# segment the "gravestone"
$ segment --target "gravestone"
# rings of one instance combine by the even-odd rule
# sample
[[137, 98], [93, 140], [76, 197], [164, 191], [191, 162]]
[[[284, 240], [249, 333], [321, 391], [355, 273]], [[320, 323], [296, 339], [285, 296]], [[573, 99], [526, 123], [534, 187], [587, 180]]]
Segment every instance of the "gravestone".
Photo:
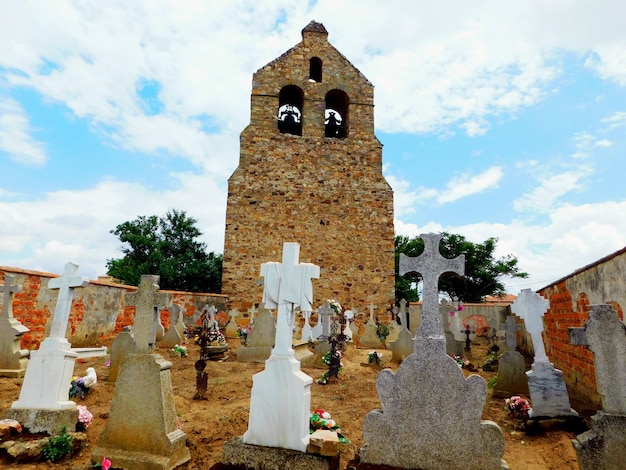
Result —
[[115, 383], [118, 375], [121, 364], [128, 355], [135, 352], [135, 342], [131, 331], [131, 327], [125, 327], [122, 332], [119, 333], [114, 340], [111, 347], [109, 373], [107, 381]]
[[60, 432], [63, 426], [73, 430], [77, 420], [76, 404], [68, 399], [75, 362], [79, 354], [73, 350], [65, 337], [73, 298], [73, 290], [77, 287], [85, 287], [89, 279], [75, 275], [79, 266], [68, 262], [61, 277], [51, 279], [48, 283], [48, 289], [58, 289], [59, 293], [53, 317], [49, 336], [43, 340], [39, 349], [31, 352], [29, 365], [26, 371], [19, 398], [4, 415], [5, 418], [15, 419], [21, 423], [23, 427], [32, 433], [47, 432], [51, 434]]
[[173, 304], [168, 307], [170, 314], [171, 323], [168, 329], [161, 342], [161, 345], [166, 348], [173, 348], [177, 345], [183, 344], [184, 334], [181, 334], [179, 324], [182, 316], [181, 309], [175, 304]]
[[105, 456], [113, 462], [116, 468], [140, 468], [160, 470], [170, 470], [190, 460], [190, 455], [186, 445], [186, 434], [179, 428], [170, 370], [173, 364], [157, 354], [151, 354], [155, 338], [155, 305], [160, 299], [158, 289], [159, 276], [143, 275], [136, 294], [136, 310], [133, 330], [136, 352], [128, 355], [121, 364], [110, 407], [106, 427], [99, 437], [97, 446], [91, 454], [91, 461], [98, 464]]
[[22, 291], [22, 285], [14, 284], [15, 279], [15, 275], [5, 274], [5, 285], [0, 287], [0, 291], [3, 295], [2, 311], [0, 315], [0, 376], [9, 377], [20, 378], [24, 376], [28, 363], [28, 357], [31, 351], [21, 348], [21, 340], [24, 334], [31, 330], [22, 324], [14, 317], [12, 308], [13, 300], [13, 294], [18, 293]]
[[517, 325], [514, 316], [508, 316], [504, 325], [505, 333], [506, 351], [499, 356], [498, 377], [496, 384], [493, 390], [493, 395], [497, 397], [507, 397], [529, 393], [528, 380], [526, 373], [526, 367], [524, 357], [516, 350], [517, 342], [517, 330], [521, 329], [521, 325]]
[[464, 356], [464, 339], [461, 332], [462, 324], [460, 319], [457, 315], [457, 311], [458, 299], [453, 297], [452, 301], [452, 305], [450, 305], [446, 302], [442, 302], [442, 306], [441, 311], [445, 337], [446, 341], [446, 353], [450, 355]]
[[241, 345], [237, 350], [237, 360], [244, 362], [263, 362], [269, 358], [275, 342], [276, 332], [276, 324], [270, 310], [266, 309], [261, 303], [253, 328], [249, 333], [245, 345]]
[[176, 304], [172, 304], [169, 308], [173, 315], [176, 316], [175, 327], [181, 337], [185, 338], [185, 332], [187, 328], [184, 322], [184, 309]]
[[364, 326], [364, 330], [359, 340], [358, 348], [383, 348], [384, 346], [377, 334], [377, 324], [374, 315], [374, 310], [379, 307], [372, 302], [371, 301], [368, 307], [370, 311], [369, 318], [367, 322]]
[[331, 345], [329, 341], [330, 334], [331, 318], [334, 314], [334, 311], [326, 300], [323, 305], [318, 310], [318, 322], [320, 334], [316, 337], [318, 342], [315, 347], [315, 353], [316, 357], [315, 362], [319, 365], [323, 365], [322, 360], [323, 356], [331, 349]]
[[464, 256], [450, 260], [442, 257], [439, 251], [440, 234], [421, 235], [424, 242], [424, 251], [417, 259], [400, 255], [400, 275], [416, 272], [422, 276], [424, 286], [422, 317], [414, 341], [414, 351], [399, 365], [396, 374], [388, 368], [380, 372], [377, 379], [377, 388], [383, 410], [374, 410], [366, 415], [363, 426], [364, 445], [360, 451], [360, 462], [369, 469], [374, 465], [413, 469], [459, 469], [482, 470], [508, 468], [501, 459], [504, 452], [504, 440], [501, 429], [495, 423], [481, 420], [487, 393], [486, 383], [479, 375], [473, 375], [466, 378], [454, 360], [446, 354], [439, 312], [437, 280], [443, 273], [452, 272], [463, 275]]
[[248, 309], [249, 321], [249, 325], [253, 325], [255, 320], [258, 309], [254, 305]]
[[592, 429], [579, 435], [572, 441], [577, 453], [580, 470], [611, 469], [623, 469], [626, 452], [626, 326], [620, 320], [614, 309], [608, 305], [593, 305], [590, 310], [588, 319], [583, 328], [569, 328], [570, 344], [585, 345], [594, 353], [595, 369], [598, 391], [602, 398], [602, 409], [592, 416]]
[[261, 274], [264, 279], [263, 300], [266, 306], [278, 308], [275, 344], [269, 359], [265, 363], [265, 369], [253, 376], [253, 386], [251, 396], [248, 428], [242, 439], [243, 443], [305, 452], [309, 441], [310, 393], [312, 378], [300, 371], [300, 363], [294, 356], [291, 333], [294, 320], [294, 310], [298, 305], [305, 311], [310, 310], [313, 297], [313, 286], [311, 280], [319, 278], [320, 269], [316, 265], [299, 262], [299, 243], [283, 243], [283, 253], [282, 262], [264, 263], [261, 267]]
[[[153, 351], [159, 336], [159, 331], [163, 332], [163, 327], [160, 321], [160, 309], [166, 306], [167, 302], [167, 294], [158, 292], [159, 286], [158, 287], [159, 276], [153, 275], [142, 275], [136, 292], [125, 296], [125, 304], [131, 306], [136, 306], [136, 311], [133, 324], [133, 335], [137, 348], [137, 354], [149, 353]], [[137, 314], [140, 311], [145, 312], [141, 315]], [[146, 314], [150, 310], [151, 315]]]
[[313, 332], [310, 324], [310, 320], [311, 312], [309, 311], [303, 311], [302, 314], [304, 318], [304, 324], [301, 331], [301, 340], [306, 341], [313, 340]]
[[225, 334], [227, 338], [238, 338], [238, 327], [236, 322], [236, 318], [239, 313], [237, 309], [231, 309], [229, 312], [229, 321], [225, 329]]
[[526, 372], [532, 407], [529, 413], [529, 417], [534, 419], [578, 417], [577, 413], [571, 408], [567, 389], [560, 370], [556, 369], [546, 356], [542, 335], [543, 329], [543, 315], [549, 307], [549, 302], [541, 296], [528, 289], [523, 289], [515, 301], [510, 307], [512, 312], [524, 320], [526, 329], [531, 336], [535, 353], [534, 360], [530, 371]]
[[[388, 343], [391, 343], [397, 340], [401, 329], [399, 324], [396, 319], [397, 316], [401, 309], [396, 311], [394, 316], [388, 325], [389, 333], [385, 341]], [[403, 298], [400, 303], [402, 303]]]
[[353, 332], [351, 328], [351, 323], [354, 319], [354, 315], [353, 311], [348, 309], [344, 311], [343, 315], [346, 323], [343, 332], [346, 337], [346, 341], [351, 342], [353, 339]]
[[391, 343], [392, 354], [391, 361], [399, 364], [408, 356], [413, 352], [413, 338], [411, 332], [407, 329], [404, 323], [401, 327], [401, 330], [396, 341]]

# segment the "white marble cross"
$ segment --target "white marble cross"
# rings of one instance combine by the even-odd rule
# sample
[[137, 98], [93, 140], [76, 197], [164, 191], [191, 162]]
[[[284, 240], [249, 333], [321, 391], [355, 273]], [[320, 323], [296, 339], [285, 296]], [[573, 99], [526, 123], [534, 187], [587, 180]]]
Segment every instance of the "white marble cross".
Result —
[[523, 289], [517, 298], [510, 307], [512, 312], [524, 320], [526, 329], [532, 338], [534, 353], [535, 351], [534, 363], [549, 363], [546, 353], [542, 335], [543, 329], [543, 316], [549, 307], [549, 302], [544, 298], [530, 289]]
[[128, 305], [136, 307], [136, 311], [133, 326], [133, 332], [138, 354], [151, 353], [156, 342], [157, 330], [160, 320], [160, 308], [165, 307], [167, 302], [167, 294], [158, 292], [159, 288], [158, 282], [161, 276], [155, 275], [142, 275], [140, 283], [137, 289], [136, 293], [126, 295], [125, 303]]
[[0, 286], [0, 290], [3, 294], [3, 299], [2, 312], [0, 316], [2, 318], [8, 318], [6, 319], [14, 318], [13, 313], [12, 307], [13, 301], [13, 294], [18, 293], [22, 291], [22, 284], [13, 284], [17, 276], [6, 274], [5, 277], [5, 285]]
[[438, 294], [438, 282], [441, 275], [450, 272], [460, 275], [464, 275], [465, 256], [461, 255], [453, 259], [447, 259], [440, 255], [439, 246], [442, 234], [423, 234], [419, 236], [424, 240], [424, 251], [420, 256], [412, 258], [400, 253], [399, 274], [403, 276], [409, 273], [419, 273], [423, 281], [423, 302], [421, 319], [417, 335], [427, 338], [443, 337], [440, 321]]
[[300, 305], [302, 311], [310, 311], [313, 298], [312, 284], [311, 279], [319, 279], [320, 267], [310, 263], [299, 263], [300, 244], [293, 242], [284, 242], [283, 247], [282, 263], [274, 262], [263, 263], [261, 267], [261, 275], [264, 279], [263, 301], [267, 309], [277, 308], [277, 324], [275, 344], [271, 354], [275, 356], [294, 356], [294, 351], [292, 347], [292, 334], [294, 322], [295, 306]]
[[330, 318], [334, 311], [330, 306], [327, 300], [318, 310], [318, 317], [321, 324], [321, 333], [317, 339], [321, 341], [328, 341], [330, 334]]
[[378, 308], [379, 307], [372, 302], [370, 302], [370, 303], [368, 306], [370, 313], [369, 319], [367, 323], [370, 324], [374, 324], [375, 326], [374, 310]]
[[48, 289], [59, 289], [59, 292], [49, 336], [51, 338], [65, 338], [74, 292], [73, 291], [75, 287], [83, 287], [87, 285], [89, 280], [85, 277], [75, 275], [79, 265], [68, 262], [65, 266], [63, 276], [52, 279], [48, 282]]
[[232, 321], [236, 323], [236, 319], [239, 313], [237, 309], [231, 309], [229, 312], [229, 316], [232, 320]]

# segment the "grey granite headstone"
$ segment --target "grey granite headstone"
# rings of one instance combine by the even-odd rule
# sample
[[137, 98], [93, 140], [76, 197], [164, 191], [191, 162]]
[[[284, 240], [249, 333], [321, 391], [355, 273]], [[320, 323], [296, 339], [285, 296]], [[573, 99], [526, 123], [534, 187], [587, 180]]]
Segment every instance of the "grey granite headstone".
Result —
[[139, 285], [136, 292], [131, 294], [127, 294], [125, 298], [125, 304], [136, 307], [133, 328], [133, 336], [137, 346], [137, 353], [148, 353], [152, 352], [159, 337], [159, 331], [163, 332], [163, 327], [160, 321], [160, 308], [166, 306], [167, 300], [167, 294], [159, 292], [159, 282], [160, 276], [154, 275], [142, 275]]
[[486, 383], [479, 375], [473, 375], [465, 378], [462, 369], [445, 353], [445, 341], [440, 323], [437, 282], [441, 274], [452, 271], [462, 275], [464, 260], [462, 256], [451, 261], [440, 256], [439, 249], [440, 235], [422, 235], [425, 246], [424, 253], [417, 259], [400, 259], [400, 273], [417, 272], [421, 274], [424, 282], [423, 309], [421, 322], [414, 341], [414, 350], [400, 365], [396, 373], [388, 368], [380, 372], [377, 379], [377, 388], [382, 407], [367, 414], [363, 426], [364, 445], [359, 454], [362, 463], [412, 469], [444, 469], [484, 470], [508, 468], [502, 458], [504, 451], [504, 440], [501, 429], [494, 422], [481, 420], [487, 393]]
[[14, 284], [15, 276], [7, 274], [5, 276], [5, 284], [0, 287], [0, 291], [3, 295], [2, 313], [0, 315], [0, 376], [19, 378], [24, 376], [28, 362], [29, 351], [21, 348], [21, 340], [24, 334], [30, 331], [27, 327], [20, 323], [13, 315], [12, 307], [13, 301], [13, 294], [18, 293], [22, 291], [22, 285]]
[[590, 311], [588, 320], [582, 329], [569, 328], [571, 344], [587, 345], [595, 357], [595, 368], [598, 390], [602, 397], [603, 409], [592, 417], [592, 429], [576, 437], [573, 442], [578, 458], [580, 470], [611, 469], [623, 469], [626, 452], [626, 327], [619, 319], [614, 309], [608, 305], [593, 305]]
[[562, 371], [555, 368], [553, 364], [548, 361], [542, 336], [543, 326], [543, 315], [549, 307], [548, 301], [529, 289], [523, 289], [511, 307], [511, 311], [523, 319], [527, 330], [532, 337], [535, 355], [531, 370], [527, 372], [528, 382], [532, 407], [529, 413], [529, 418], [547, 418], [574, 417], [579, 415], [571, 408], [566, 385], [562, 376]]
[[237, 350], [237, 360], [244, 362], [263, 362], [269, 358], [274, 344], [276, 333], [276, 324], [270, 310], [266, 309], [260, 304], [259, 312], [252, 329], [248, 335], [246, 345], [241, 345]]
[[504, 324], [505, 330], [506, 351], [499, 356], [498, 373], [497, 382], [493, 390], [493, 395], [497, 397], [509, 397], [514, 395], [529, 394], [528, 379], [526, 372], [526, 367], [524, 358], [516, 349], [516, 331], [521, 328], [521, 325], [517, 325], [514, 316], [509, 316]]

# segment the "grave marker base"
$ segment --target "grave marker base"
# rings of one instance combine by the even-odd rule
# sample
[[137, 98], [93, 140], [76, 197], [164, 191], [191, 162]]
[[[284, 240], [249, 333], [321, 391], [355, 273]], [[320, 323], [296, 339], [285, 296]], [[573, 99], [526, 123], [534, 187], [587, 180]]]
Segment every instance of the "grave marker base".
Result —
[[241, 438], [235, 438], [225, 442], [223, 446], [223, 455], [220, 470], [238, 469], [272, 470], [278, 468], [286, 470], [337, 470], [339, 466], [339, 456], [332, 457], [306, 453], [287, 449], [260, 446], [243, 443]]

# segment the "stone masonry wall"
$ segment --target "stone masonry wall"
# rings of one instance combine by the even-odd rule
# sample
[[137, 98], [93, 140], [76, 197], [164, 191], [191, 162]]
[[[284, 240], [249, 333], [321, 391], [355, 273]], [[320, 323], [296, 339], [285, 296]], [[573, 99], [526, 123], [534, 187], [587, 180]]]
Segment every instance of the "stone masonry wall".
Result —
[[[365, 311], [370, 301], [378, 305], [377, 314], [387, 318], [386, 308], [394, 301], [394, 251], [393, 192], [382, 174], [382, 146], [374, 134], [373, 87], [361, 73], [329, 43], [323, 28], [304, 29], [302, 42], [256, 72], [253, 77], [250, 125], [241, 133], [239, 166], [230, 178], [226, 222], [222, 290], [229, 297], [232, 307], [244, 310], [261, 301], [260, 265], [269, 261], [281, 261], [283, 242], [300, 242], [300, 261], [313, 263], [321, 267], [320, 279], [313, 281], [316, 308], [326, 299], [335, 298], [345, 307]], [[280, 90], [287, 85], [298, 85], [304, 92], [301, 136], [279, 133], [277, 124]], [[348, 133], [346, 139], [324, 137], [325, 95], [332, 90], [341, 90], [349, 96]], [[309, 61], [310, 57], [319, 57], [324, 65], [322, 82], [309, 81]]]
[[[124, 297], [127, 292], [134, 292], [136, 287], [117, 284], [105, 280], [91, 281], [86, 287], [74, 289], [74, 298], [70, 314], [66, 336], [73, 347], [99, 346], [102, 342], [113, 337], [125, 327], [133, 324], [135, 308], [124, 305]], [[22, 292], [13, 294], [13, 316], [31, 330], [22, 337], [21, 347], [25, 349], [37, 349], [49, 331], [58, 296], [58, 290], [47, 289], [48, 281], [59, 275], [10, 267], [0, 267], [0, 283], [4, 284], [6, 273], [16, 276], [14, 283], [22, 284]], [[168, 302], [178, 304], [185, 311], [185, 324], [189, 326], [197, 323], [200, 314], [205, 305], [214, 305], [225, 316], [228, 300], [226, 296], [218, 294], [178, 292], [164, 290], [168, 295]], [[170, 313], [166, 309], [161, 312], [162, 323], [167, 328], [170, 323]], [[0, 303], [4, 301], [1, 295]]]
[[616, 311], [623, 322], [623, 310], [626, 303], [626, 248], [619, 251], [573, 273], [538, 291], [544, 297], [549, 300], [549, 309], [544, 316], [544, 342], [548, 358], [557, 368], [562, 370], [564, 379], [569, 389], [587, 398], [600, 408], [601, 398], [597, 391], [593, 353], [585, 346], [569, 345], [568, 327], [582, 328], [587, 320], [591, 305], [602, 304], [610, 304]]

